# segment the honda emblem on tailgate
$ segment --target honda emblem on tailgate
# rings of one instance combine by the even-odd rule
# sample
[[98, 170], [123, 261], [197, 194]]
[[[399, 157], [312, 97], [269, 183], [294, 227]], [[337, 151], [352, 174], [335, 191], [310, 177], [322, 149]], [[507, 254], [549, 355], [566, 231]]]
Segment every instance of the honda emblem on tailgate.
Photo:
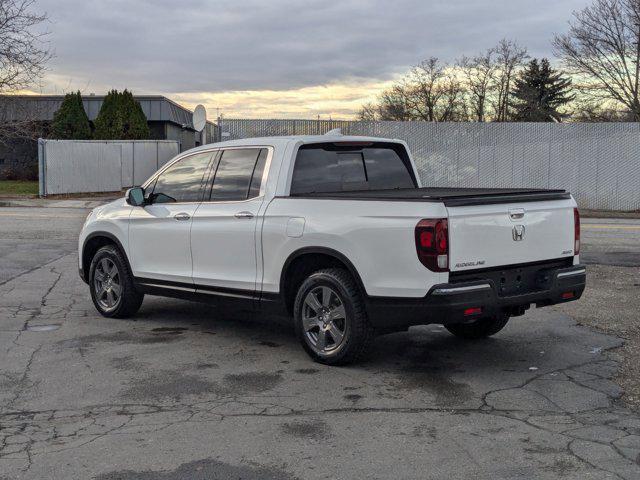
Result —
[[512, 236], [514, 241], [522, 241], [524, 237], [525, 231], [525, 226], [523, 225], [517, 225], [513, 227], [512, 232]]

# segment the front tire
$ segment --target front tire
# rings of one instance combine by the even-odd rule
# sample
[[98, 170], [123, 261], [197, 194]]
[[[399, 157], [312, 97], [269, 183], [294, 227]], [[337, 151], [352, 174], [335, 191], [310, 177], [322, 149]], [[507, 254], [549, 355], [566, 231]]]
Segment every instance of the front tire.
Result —
[[138, 311], [145, 295], [135, 289], [133, 278], [125, 258], [117, 247], [110, 244], [99, 249], [92, 259], [89, 272], [89, 284], [92, 298], [94, 305], [100, 314], [106, 317], [121, 318], [129, 317]]
[[499, 332], [505, 327], [511, 317], [506, 314], [500, 314], [496, 317], [482, 318], [470, 323], [465, 323], [445, 325], [445, 327], [449, 332], [458, 337], [466, 339], [477, 339], [489, 337]]
[[314, 361], [329, 365], [345, 365], [359, 360], [366, 352], [374, 336], [374, 331], [368, 320], [361, 292], [350, 274], [343, 269], [333, 268], [315, 272], [308, 277], [299, 288], [294, 305], [294, 317], [296, 333], [301, 344]]

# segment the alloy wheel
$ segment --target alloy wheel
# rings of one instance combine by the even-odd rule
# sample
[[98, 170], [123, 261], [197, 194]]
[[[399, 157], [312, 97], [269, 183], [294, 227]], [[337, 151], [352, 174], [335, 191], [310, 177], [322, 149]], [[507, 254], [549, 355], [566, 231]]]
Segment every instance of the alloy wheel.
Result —
[[331, 287], [321, 286], [308, 291], [302, 306], [302, 324], [306, 341], [317, 353], [324, 354], [331, 353], [340, 347], [345, 342], [347, 325], [345, 307], [340, 297]]
[[122, 295], [122, 287], [120, 273], [115, 262], [108, 258], [102, 258], [96, 265], [94, 273], [94, 291], [96, 299], [101, 308], [107, 311], [112, 311], [119, 305]]

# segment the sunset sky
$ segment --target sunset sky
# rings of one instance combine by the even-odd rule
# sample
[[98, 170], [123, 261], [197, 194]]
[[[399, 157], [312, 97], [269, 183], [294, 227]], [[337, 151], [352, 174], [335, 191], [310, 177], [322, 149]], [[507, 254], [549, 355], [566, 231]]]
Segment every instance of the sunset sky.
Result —
[[370, 1], [363, 0], [317, 1], [247, 0], [224, 1], [190, 0], [39, 0], [37, 6], [49, 14], [49, 39], [55, 55], [38, 93], [63, 93], [78, 89], [85, 94], [100, 94], [112, 88], [128, 88], [137, 94], [163, 94], [188, 107], [204, 103], [211, 119], [219, 112], [228, 117], [275, 118], [352, 118], [363, 103], [373, 100], [377, 94], [412, 65], [432, 55], [450, 62], [463, 54], [472, 55], [494, 45], [504, 36], [528, 47], [531, 56], [551, 56], [551, 35], [565, 30], [572, 11], [587, 6], [587, 0], [461, 0], [438, 1], [428, 0]]

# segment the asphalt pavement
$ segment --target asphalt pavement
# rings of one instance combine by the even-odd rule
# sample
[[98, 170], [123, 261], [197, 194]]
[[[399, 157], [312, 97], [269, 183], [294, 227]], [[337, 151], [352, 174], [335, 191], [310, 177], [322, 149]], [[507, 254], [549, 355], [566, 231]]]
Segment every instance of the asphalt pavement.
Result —
[[[148, 296], [135, 320], [104, 319], [95, 313], [86, 285], [77, 277], [76, 236], [88, 211], [82, 209], [0, 208], [0, 479], [83, 479], [114, 480], [354, 478], [501, 479], [640, 479], [640, 416], [621, 404], [621, 389], [613, 380], [619, 365], [605, 354], [622, 343], [620, 339], [577, 325], [575, 319], [554, 309], [534, 309], [514, 320], [498, 335], [482, 342], [463, 342], [434, 325], [378, 338], [367, 361], [341, 369], [312, 363], [297, 342], [289, 321], [241, 314], [223, 315], [206, 305]], [[583, 219], [583, 257], [585, 262], [639, 266], [640, 220]]]
[[581, 261], [587, 264], [593, 264], [632, 267], [640, 267], [640, 219], [615, 219], [609, 218], [603, 219], [589, 218], [582, 220], [582, 236], [584, 247], [581, 257]]

